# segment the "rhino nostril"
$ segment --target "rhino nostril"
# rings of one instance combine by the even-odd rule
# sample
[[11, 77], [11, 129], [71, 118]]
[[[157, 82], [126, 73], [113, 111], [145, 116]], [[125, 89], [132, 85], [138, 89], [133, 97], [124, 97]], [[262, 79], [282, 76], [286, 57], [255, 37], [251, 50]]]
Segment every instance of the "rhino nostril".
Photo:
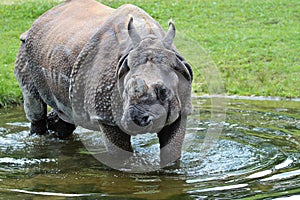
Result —
[[152, 117], [151, 117], [147, 114], [148, 115], [144, 115], [141, 119], [141, 126], [145, 126], [149, 125], [152, 121]]
[[149, 115], [145, 114], [142, 116], [131, 116], [134, 123], [140, 126], [144, 127], [148, 125], [152, 122], [152, 119]]
[[143, 112], [140, 110], [132, 106], [132, 107], [129, 108], [130, 116], [134, 123], [140, 126], [144, 127], [148, 125], [152, 122], [152, 118], [148, 113], [144, 112]]

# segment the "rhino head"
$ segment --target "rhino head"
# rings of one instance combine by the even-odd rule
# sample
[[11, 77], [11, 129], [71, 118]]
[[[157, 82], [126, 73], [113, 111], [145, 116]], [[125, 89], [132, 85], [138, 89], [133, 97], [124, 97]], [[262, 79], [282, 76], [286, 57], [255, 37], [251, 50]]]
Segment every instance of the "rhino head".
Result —
[[188, 92], [183, 90], [190, 90], [192, 78], [192, 72], [190, 67], [174, 49], [173, 42], [175, 35], [175, 25], [170, 21], [168, 31], [163, 39], [151, 34], [142, 39], [134, 27], [132, 18], [130, 18], [128, 25], [128, 32], [132, 42], [133, 49], [121, 59], [118, 65], [118, 79], [119, 91], [123, 104], [123, 112], [120, 122], [120, 126], [127, 134], [132, 135], [147, 133], [158, 133], [163, 127], [172, 123], [184, 112], [191, 108], [185, 104], [190, 104]]

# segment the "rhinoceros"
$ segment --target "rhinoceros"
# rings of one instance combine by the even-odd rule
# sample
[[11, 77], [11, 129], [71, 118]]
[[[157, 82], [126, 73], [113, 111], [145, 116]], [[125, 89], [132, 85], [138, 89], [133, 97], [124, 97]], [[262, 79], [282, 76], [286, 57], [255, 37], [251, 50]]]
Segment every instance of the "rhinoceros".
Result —
[[[167, 33], [151, 16], [141, 9], [133, 5], [127, 4], [115, 9], [108, 7], [93, 0], [69, 0], [53, 8], [42, 15], [35, 21], [29, 30], [20, 36], [21, 43], [15, 66], [15, 75], [18, 81], [24, 97], [24, 108], [28, 119], [31, 123], [30, 133], [45, 134], [50, 130], [57, 133], [60, 138], [67, 138], [78, 126], [97, 131], [101, 130], [109, 142], [122, 150], [133, 151], [130, 140], [131, 136], [146, 133], [157, 133], [161, 150], [161, 159], [173, 161], [180, 158], [183, 141], [186, 129], [187, 116], [192, 112], [191, 99], [191, 86], [193, 75], [191, 67], [179, 53], [173, 43], [175, 35], [175, 27], [173, 22], [169, 21], [169, 28]], [[47, 106], [53, 108], [47, 116]]]

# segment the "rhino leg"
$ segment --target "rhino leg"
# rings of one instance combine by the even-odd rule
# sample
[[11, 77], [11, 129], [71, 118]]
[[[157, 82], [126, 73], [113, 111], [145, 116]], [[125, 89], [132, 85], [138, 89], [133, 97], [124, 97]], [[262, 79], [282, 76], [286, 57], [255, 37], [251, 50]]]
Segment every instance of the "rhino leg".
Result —
[[46, 120], [47, 109], [47, 105], [41, 99], [37, 90], [33, 84], [34, 83], [28, 83], [20, 86], [23, 94], [24, 102], [24, 109], [26, 113], [26, 116], [31, 123], [31, 125], [30, 132], [33, 134], [37, 134], [42, 135], [47, 133]]
[[161, 166], [164, 167], [168, 164], [172, 162], [177, 161], [181, 156], [181, 151], [184, 138], [186, 129], [186, 123], [187, 117], [180, 116], [176, 121], [169, 125], [163, 128], [158, 134], [160, 146], [160, 152]]
[[31, 127], [30, 131], [31, 133], [42, 134], [47, 134], [46, 121], [47, 105], [43, 102], [33, 84], [29, 83], [25, 85], [21, 85], [21, 89], [23, 94], [24, 102], [24, 109], [26, 113], [26, 116], [31, 123]]
[[43, 102], [39, 102], [39, 100], [37, 99], [27, 98], [23, 95], [26, 102], [24, 105], [26, 113], [27, 118], [30, 120], [31, 124], [30, 133], [35, 134], [43, 135], [47, 133], [46, 116], [46, 110], [47, 106]]
[[47, 127], [49, 131], [53, 131], [59, 138], [64, 139], [65, 139], [71, 135], [75, 129], [76, 128], [75, 125], [70, 123], [66, 122], [59, 118], [58, 114], [53, 110], [52, 110], [48, 113], [47, 118]]
[[31, 123], [31, 133], [41, 134], [45, 134], [47, 132], [46, 123], [46, 118], [47, 106], [42, 100], [32, 80], [31, 73], [28, 65], [26, 52], [25, 45], [24, 41], [23, 41], [20, 48], [15, 65], [15, 76], [18, 81], [23, 94], [24, 102], [24, 108], [28, 119]]
[[112, 126], [104, 124], [101, 124], [101, 127], [104, 134], [105, 134], [108, 151], [115, 153], [121, 151], [133, 152], [133, 151], [130, 140], [131, 136], [123, 132], [120, 128], [116, 126]]

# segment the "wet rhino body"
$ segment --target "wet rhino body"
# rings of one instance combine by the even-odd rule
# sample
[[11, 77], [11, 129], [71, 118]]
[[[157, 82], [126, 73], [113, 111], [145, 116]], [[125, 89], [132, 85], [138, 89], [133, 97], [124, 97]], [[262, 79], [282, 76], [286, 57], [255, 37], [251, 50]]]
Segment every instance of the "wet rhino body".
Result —
[[[175, 28], [172, 22], [166, 34], [159, 24], [140, 8], [132, 5], [125, 5], [115, 10], [92, 0], [70, 0], [50, 10], [37, 19], [29, 30], [21, 35], [22, 42], [18, 55], [15, 68], [15, 74], [22, 90], [26, 115], [31, 123], [31, 133], [44, 134], [49, 130], [55, 131], [61, 137], [65, 137], [72, 133], [76, 126], [80, 126], [93, 130], [102, 130], [106, 137], [108, 142], [121, 149], [131, 152], [130, 136], [150, 132], [158, 133], [162, 157], [168, 157], [165, 161], [173, 161], [180, 157], [181, 148], [185, 132], [187, 115], [191, 112], [191, 90], [192, 72], [190, 67], [177, 52], [173, 44], [175, 33]], [[47, 105], [53, 109], [47, 116]]]

